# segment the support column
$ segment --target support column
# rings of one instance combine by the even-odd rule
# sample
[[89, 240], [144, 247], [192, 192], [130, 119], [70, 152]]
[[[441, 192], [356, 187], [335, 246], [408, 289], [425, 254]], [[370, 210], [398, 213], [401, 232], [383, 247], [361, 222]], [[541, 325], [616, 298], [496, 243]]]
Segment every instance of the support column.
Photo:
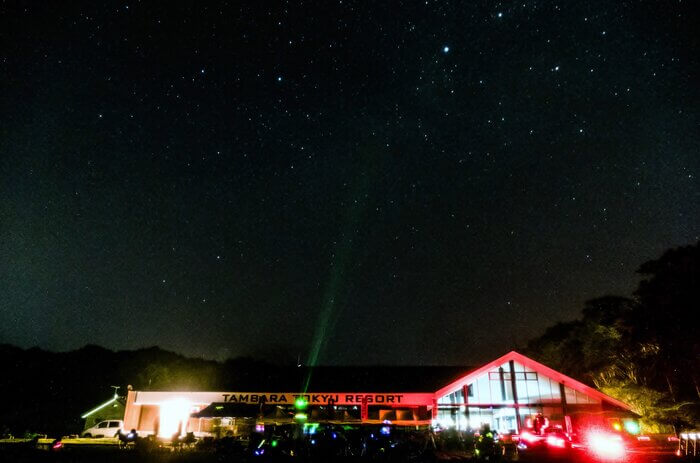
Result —
[[562, 413], [565, 417], [567, 414], [567, 405], [565, 391], [565, 386], [563, 383], [559, 383], [560, 395], [561, 401]]
[[513, 397], [515, 414], [516, 418], [516, 432], [519, 433], [522, 426], [521, 423], [521, 419], [519, 409], [517, 390], [516, 381], [516, 377], [514, 365], [514, 361], [510, 359], [509, 364], [510, 375], [511, 381], [512, 393]]
[[566, 432], [571, 434], [572, 430], [572, 425], [570, 417], [568, 415], [567, 405], [565, 391], [565, 386], [563, 383], [559, 383], [560, 393], [562, 412]]
[[465, 409], [464, 414], [467, 421], [467, 427], [472, 428], [471, 424], [469, 408], [469, 400], [468, 395], [469, 389], [469, 385], [464, 385], [462, 388], [463, 397], [463, 401], [465, 405]]

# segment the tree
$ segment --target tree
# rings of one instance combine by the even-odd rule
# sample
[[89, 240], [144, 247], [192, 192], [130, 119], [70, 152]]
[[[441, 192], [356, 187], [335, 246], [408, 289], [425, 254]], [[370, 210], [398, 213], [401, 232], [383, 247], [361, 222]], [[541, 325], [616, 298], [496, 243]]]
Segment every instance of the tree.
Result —
[[641, 281], [635, 295], [640, 302], [631, 321], [634, 327], [633, 338], [637, 343], [655, 346], [658, 351], [656, 355], [656, 365], [664, 383], [674, 401], [687, 400], [692, 396], [696, 400], [700, 399], [700, 379], [698, 375], [700, 368], [700, 336], [697, 331], [700, 308], [700, 243], [695, 245], [669, 250], [659, 259], [642, 264], [637, 273], [649, 277]]
[[697, 332], [698, 311], [700, 311], [700, 243], [695, 245], [669, 250], [659, 259], [643, 263], [637, 272], [645, 277], [631, 299], [617, 296], [606, 296], [586, 302], [579, 320], [554, 325], [528, 344], [528, 353], [572, 376], [579, 378], [632, 406], [651, 430], [658, 430], [665, 425], [676, 428], [696, 426], [700, 420], [700, 378], [700, 349]]
[[635, 302], [626, 298], [614, 296], [606, 296], [587, 301], [582, 311], [583, 315], [582, 319], [564, 323], [559, 323], [547, 329], [542, 336], [533, 340], [528, 344], [527, 351], [545, 363], [569, 375], [583, 379], [589, 383], [598, 385], [607, 376], [616, 376], [625, 375], [634, 377], [624, 351], [624, 340], [627, 329], [624, 316], [634, 308]]

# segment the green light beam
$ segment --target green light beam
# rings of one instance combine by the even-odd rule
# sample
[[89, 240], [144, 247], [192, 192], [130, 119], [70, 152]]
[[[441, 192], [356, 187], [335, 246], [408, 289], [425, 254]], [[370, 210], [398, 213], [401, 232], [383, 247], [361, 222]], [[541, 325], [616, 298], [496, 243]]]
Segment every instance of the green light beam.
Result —
[[364, 171], [356, 177], [346, 212], [344, 223], [344, 230], [335, 246], [332, 260], [330, 277], [324, 293], [322, 309], [317, 322], [307, 364], [309, 368], [302, 391], [306, 392], [310, 383], [313, 368], [317, 365], [320, 355], [327, 342], [329, 333], [339, 318], [340, 311], [336, 309], [337, 297], [342, 287], [357, 233], [361, 214], [364, 210], [368, 201], [367, 196], [371, 178], [379, 169], [377, 168], [370, 172]]

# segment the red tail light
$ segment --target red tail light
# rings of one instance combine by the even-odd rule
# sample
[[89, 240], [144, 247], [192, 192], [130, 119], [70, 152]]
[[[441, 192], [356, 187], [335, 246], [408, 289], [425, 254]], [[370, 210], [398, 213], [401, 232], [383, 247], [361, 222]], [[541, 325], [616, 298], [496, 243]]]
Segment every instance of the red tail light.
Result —
[[539, 437], [527, 431], [523, 431], [520, 435], [520, 440], [531, 444], [539, 440]]
[[562, 437], [554, 436], [549, 436], [546, 438], [546, 442], [550, 447], [561, 448], [565, 448], [566, 446], [566, 441]]

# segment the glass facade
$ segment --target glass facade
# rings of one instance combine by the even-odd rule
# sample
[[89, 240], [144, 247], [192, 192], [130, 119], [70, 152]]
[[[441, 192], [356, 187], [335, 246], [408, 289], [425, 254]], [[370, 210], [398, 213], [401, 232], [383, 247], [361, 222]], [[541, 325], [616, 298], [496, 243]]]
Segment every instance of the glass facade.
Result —
[[[479, 429], [484, 423], [503, 433], [518, 431], [518, 413], [521, 426], [530, 417], [542, 414], [552, 420], [558, 421], [563, 420], [563, 409], [560, 383], [544, 375], [517, 362], [513, 362], [512, 369], [509, 361], [478, 376], [469, 384], [466, 398], [461, 388], [438, 399], [438, 424], [443, 427], [456, 427], [460, 429]], [[568, 387], [564, 386], [565, 401], [567, 405], [583, 405], [600, 404], [599, 400]], [[515, 397], [512, 391], [515, 384]], [[519, 409], [516, 410], [516, 397]]]

